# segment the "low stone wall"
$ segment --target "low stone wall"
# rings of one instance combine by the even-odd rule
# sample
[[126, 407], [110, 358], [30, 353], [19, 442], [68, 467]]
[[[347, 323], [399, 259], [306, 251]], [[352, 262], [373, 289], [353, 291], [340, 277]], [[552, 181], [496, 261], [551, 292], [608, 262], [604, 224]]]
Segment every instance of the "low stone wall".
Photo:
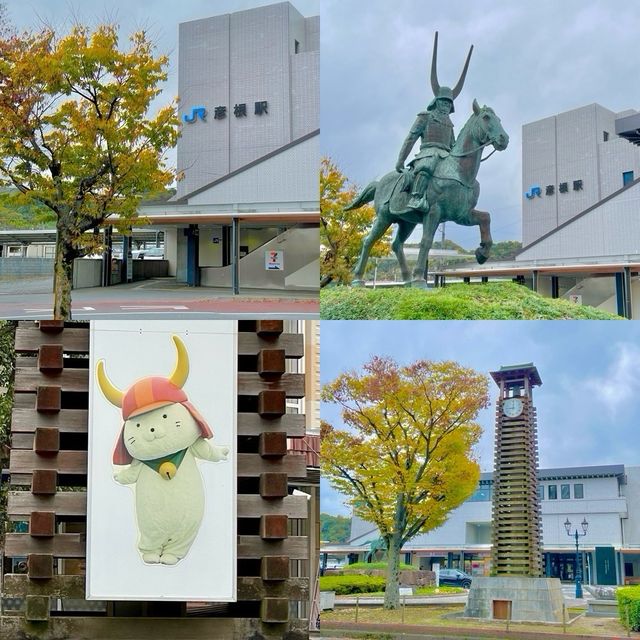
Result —
[[0, 258], [0, 277], [7, 276], [25, 277], [34, 276], [48, 276], [52, 275], [54, 267], [54, 260], [50, 258], [7, 257], [9, 258]]

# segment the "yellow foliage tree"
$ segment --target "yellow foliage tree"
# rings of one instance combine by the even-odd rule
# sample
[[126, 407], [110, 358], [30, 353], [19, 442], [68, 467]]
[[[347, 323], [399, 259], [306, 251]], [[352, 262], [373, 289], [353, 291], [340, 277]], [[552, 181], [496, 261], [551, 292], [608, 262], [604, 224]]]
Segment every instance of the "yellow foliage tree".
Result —
[[[325, 157], [321, 161], [320, 183], [321, 231], [320, 239], [321, 243], [321, 287], [335, 281], [344, 284], [350, 283], [352, 278], [352, 269], [359, 255], [362, 242], [373, 222], [375, 214], [372, 205], [366, 205], [358, 209], [345, 212], [344, 208], [358, 195], [357, 186], [348, 184], [348, 179], [330, 159]], [[371, 251], [371, 257], [379, 257], [389, 254], [391, 233], [390, 229]]]
[[179, 124], [174, 103], [159, 109], [154, 117], [147, 116], [151, 102], [160, 92], [159, 83], [166, 79], [167, 56], [154, 57], [154, 47], [143, 31], [132, 34], [128, 51], [120, 51], [118, 31], [116, 25], [101, 25], [92, 30], [77, 24], [68, 35], [59, 38], [50, 28], [34, 33], [0, 35], [0, 179], [16, 187], [24, 195], [24, 202], [40, 203], [49, 209], [56, 222], [57, 236], [54, 281], [54, 318], [67, 319], [71, 316], [71, 284], [74, 259], [96, 249], [96, 243], [86, 231], [97, 230], [110, 216], [117, 227], [125, 231], [137, 216], [138, 203], [144, 195], [162, 190], [173, 181], [174, 175], [164, 164], [165, 151], [176, 144]]
[[354, 514], [376, 525], [388, 553], [385, 608], [397, 608], [399, 601], [399, 555], [404, 544], [419, 534], [433, 529], [444, 523], [449, 513], [471, 495], [479, 481], [479, 467], [474, 457], [473, 448], [480, 438], [481, 428], [476, 419], [479, 411], [489, 405], [487, 376], [451, 361], [436, 362], [423, 360], [402, 367], [389, 357], [373, 357], [360, 372], [346, 372], [322, 389], [322, 400], [339, 406], [345, 429], [338, 429], [326, 422], [322, 424], [321, 458], [322, 472], [334, 488], [349, 498]]

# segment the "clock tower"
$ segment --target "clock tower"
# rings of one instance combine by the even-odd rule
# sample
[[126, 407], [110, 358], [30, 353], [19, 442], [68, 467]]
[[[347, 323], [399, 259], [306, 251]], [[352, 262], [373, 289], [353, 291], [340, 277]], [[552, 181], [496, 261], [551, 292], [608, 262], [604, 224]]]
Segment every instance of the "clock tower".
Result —
[[533, 363], [501, 367], [490, 374], [500, 389], [496, 404], [496, 424], [492, 514], [492, 563], [490, 576], [473, 576], [464, 616], [475, 618], [502, 619], [536, 622], [562, 622], [564, 601], [560, 581], [556, 578], [543, 577], [542, 564], [542, 525], [540, 504], [537, 489], [537, 475], [538, 457], [536, 414], [533, 402], [533, 389], [543, 383]]
[[497, 401], [492, 519], [494, 524], [492, 534], [492, 571], [494, 575], [542, 576], [541, 529], [541, 515], [537, 487], [537, 475], [538, 459], [536, 413], [533, 403], [533, 388], [542, 384], [538, 371], [532, 363], [518, 365], [504, 366], [490, 374], [500, 389]]

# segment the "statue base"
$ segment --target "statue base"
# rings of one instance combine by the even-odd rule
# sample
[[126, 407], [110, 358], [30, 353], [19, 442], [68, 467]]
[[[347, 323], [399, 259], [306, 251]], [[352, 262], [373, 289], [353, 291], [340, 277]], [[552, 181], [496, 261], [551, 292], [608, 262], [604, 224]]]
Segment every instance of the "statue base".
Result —
[[541, 578], [510, 576], [498, 576], [494, 577], [473, 577], [464, 616], [485, 619], [499, 619], [516, 621], [562, 623], [564, 598], [562, 593], [560, 580], [556, 578]]

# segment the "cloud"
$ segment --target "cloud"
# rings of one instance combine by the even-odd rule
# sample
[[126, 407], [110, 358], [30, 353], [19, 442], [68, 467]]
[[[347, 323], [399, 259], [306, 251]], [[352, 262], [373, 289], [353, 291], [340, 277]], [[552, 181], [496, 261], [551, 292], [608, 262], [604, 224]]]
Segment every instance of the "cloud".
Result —
[[593, 377], [587, 380], [585, 385], [601, 403], [605, 405], [610, 415], [614, 417], [628, 408], [629, 402], [636, 399], [640, 390], [640, 347], [632, 343], [618, 343], [615, 347], [614, 357], [603, 375]]

